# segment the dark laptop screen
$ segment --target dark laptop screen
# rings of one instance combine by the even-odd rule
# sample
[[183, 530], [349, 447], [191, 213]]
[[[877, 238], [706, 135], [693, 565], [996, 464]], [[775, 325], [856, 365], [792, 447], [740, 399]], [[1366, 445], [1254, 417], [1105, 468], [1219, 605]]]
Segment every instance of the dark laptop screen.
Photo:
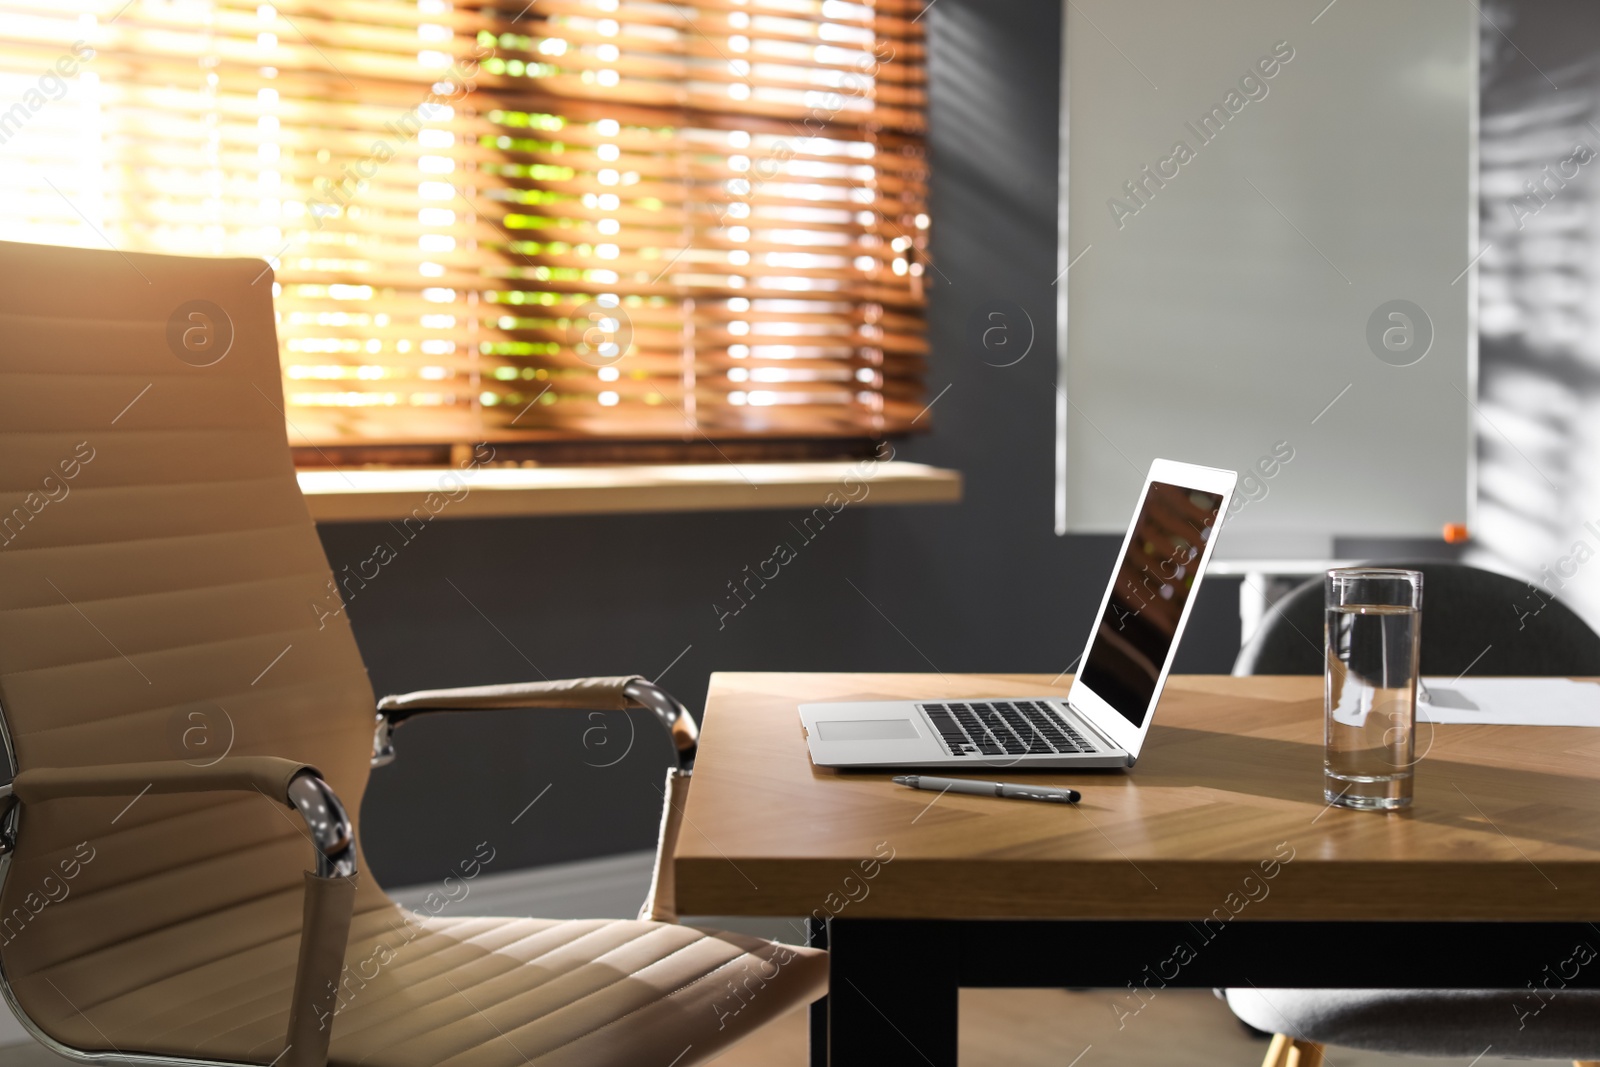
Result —
[[1136, 727], [1142, 727], [1161, 673], [1172, 651], [1173, 640], [1193, 587], [1202, 551], [1217, 527], [1222, 495], [1159, 482], [1150, 483], [1125, 554], [1119, 564], [1112, 591], [1078, 677]]

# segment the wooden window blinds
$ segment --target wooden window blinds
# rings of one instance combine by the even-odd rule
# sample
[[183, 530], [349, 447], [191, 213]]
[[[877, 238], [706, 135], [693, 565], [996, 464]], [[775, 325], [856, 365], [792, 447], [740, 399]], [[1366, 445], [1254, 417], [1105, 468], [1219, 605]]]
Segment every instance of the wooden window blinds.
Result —
[[292, 444], [306, 446], [446, 446], [478, 441], [581, 442], [867, 440], [922, 425], [927, 224], [922, 0], [540, 0], [528, 5], [487, 0], [37, 0], [0, 3], [0, 202], [9, 239], [194, 254], [259, 256], [272, 262]]

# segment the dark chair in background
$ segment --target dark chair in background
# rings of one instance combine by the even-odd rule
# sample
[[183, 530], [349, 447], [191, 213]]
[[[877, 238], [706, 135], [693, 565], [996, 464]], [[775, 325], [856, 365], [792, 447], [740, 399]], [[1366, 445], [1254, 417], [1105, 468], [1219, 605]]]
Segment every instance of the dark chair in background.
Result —
[[[1457, 563], [1432, 561], [1384, 564], [1423, 572], [1423, 611], [1421, 667], [1422, 675], [1455, 677], [1467, 672], [1488, 676], [1600, 676], [1600, 637], [1578, 616], [1544, 589], [1504, 575]], [[1232, 672], [1237, 676], [1268, 674], [1321, 674], [1324, 669], [1323, 626], [1324, 598], [1323, 581], [1319, 576], [1295, 588], [1269, 610], [1258, 631], [1240, 652]]]
[[[1532, 999], [1527, 989], [1455, 991], [1408, 990], [1264, 989], [1227, 989], [1228, 1006], [1249, 1026], [1275, 1034], [1263, 1067], [1316, 1067], [1323, 1062], [1323, 1045], [1335, 1045], [1403, 1055], [1478, 1057], [1492, 1046], [1496, 1055], [1573, 1060], [1579, 1067], [1592, 1066], [1600, 1053], [1600, 993], [1565, 991], [1546, 1002]], [[1491, 676], [1600, 676], [1600, 637], [1570, 609], [1539, 588], [1506, 576], [1454, 562], [1379, 563], [1423, 572], [1422, 675], [1453, 677], [1468, 673]], [[1236, 661], [1233, 674], [1320, 674], [1324, 668], [1324, 591], [1321, 577], [1302, 583], [1274, 606]], [[1541, 1005], [1536, 1025], [1521, 1025], [1529, 1002]]]

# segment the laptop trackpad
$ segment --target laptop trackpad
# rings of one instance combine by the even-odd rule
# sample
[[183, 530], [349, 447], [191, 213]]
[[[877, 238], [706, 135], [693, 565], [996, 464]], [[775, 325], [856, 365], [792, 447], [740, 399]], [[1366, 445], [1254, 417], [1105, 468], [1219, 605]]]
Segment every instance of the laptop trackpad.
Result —
[[819, 737], [825, 741], [882, 741], [904, 739], [916, 739], [920, 737], [912, 721], [906, 718], [891, 719], [818, 720], [816, 726]]

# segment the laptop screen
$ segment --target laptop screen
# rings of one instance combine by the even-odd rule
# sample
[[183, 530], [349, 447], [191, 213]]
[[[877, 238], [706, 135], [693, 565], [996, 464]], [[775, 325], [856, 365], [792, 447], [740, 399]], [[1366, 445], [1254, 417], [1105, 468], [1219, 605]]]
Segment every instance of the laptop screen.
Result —
[[1134, 726], [1142, 727], [1159, 679], [1172, 649], [1173, 641], [1191, 591], [1206, 542], [1216, 532], [1223, 495], [1152, 480], [1145, 497], [1079, 678]]

